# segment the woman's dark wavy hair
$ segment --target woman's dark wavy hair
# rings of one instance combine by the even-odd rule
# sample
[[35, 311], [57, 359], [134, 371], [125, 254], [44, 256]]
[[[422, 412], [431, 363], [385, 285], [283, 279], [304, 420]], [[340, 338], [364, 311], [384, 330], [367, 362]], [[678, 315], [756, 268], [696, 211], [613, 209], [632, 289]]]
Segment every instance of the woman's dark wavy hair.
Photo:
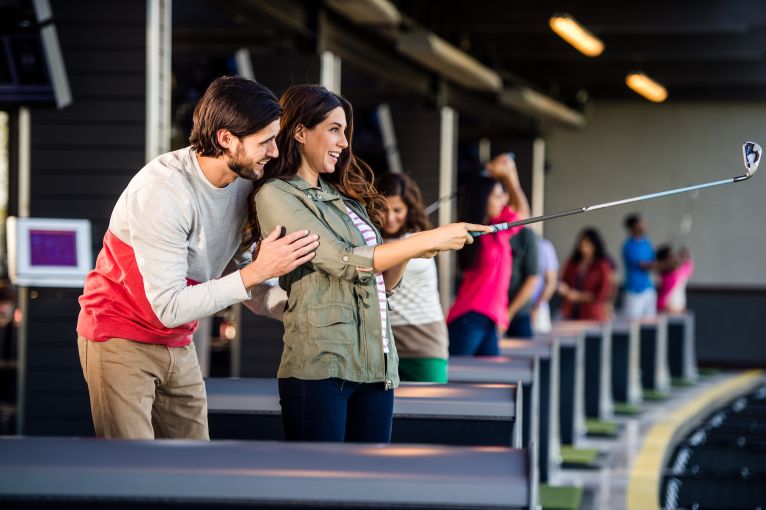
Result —
[[390, 237], [398, 237], [406, 233], [411, 233], [432, 229], [431, 224], [427, 216], [423, 205], [421, 192], [416, 182], [406, 174], [387, 172], [378, 176], [376, 180], [376, 190], [385, 197], [399, 196], [407, 207], [407, 216], [401, 230]]
[[261, 186], [271, 178], [286, 180], [296, 175], [301, 163], [301, 145], [293, 136], [301, 126], [310, 130], [326, 119], [329, 113], [337, 107], [343, 108], [347, 121], [346, 134], [349, 146], [341, 152], [335, 171], [331, 174], [323, 174], [322, 178], [342, 194], [364, 205], [373, 224], [381, 230], [385, 222], [385, 198], [378, 193], [372, 183], [374, 175], [370, 167], [362, 160], [354, 156], [352, 147], [354, 130], [353, 111], [351, 104], [344, 98], [319, 85], [303, 84], [290, 86], [280, 98], [282, 113], [279, 132], [275, 140], [279, 151], [279, 157], [268, 162], [264, 171], [264, 178], [255, 182], [255, 187], [249, 199], [249, 219], [243, 234], [243, 247], [248, 247], [262, 236], [258, 224], [254, 198]]
[[583, 259], [581, 252], [580, 254], [579, 246], [582, 239], [587, 239], [594, 247], [594, 259], [597, 263], [602, 260], [610, 260], [609, 256], [606, 249], [604, 241], [598, 230], [592, 227], [587, 227], [581, 231], [577, 238], [577, 241], [570, 257], [571, 262], [578, 263]]
[[[503, 184], [491, 177], [483, 175], [479, 175], [472, 179], [463, 189], [461, 213], [460, 215], [461, 221], [476, 224], [486, 224], [489, 219], [486, 217], [488, 201], [490, 195], [497, 184]], [[465, 270], [471, 268], [476, 262], [481, 243], [475, 242], [472, 244], [466, 244], [464, 248], [458, 252], [458, 264], [461, 270]]]
[[276, 97], [269, 89], [255, 81], [236, 76], [226, 76], [218, 78], [211, 83], [195, 108], [193, 116], [193, 125], [189, 140], [191, 146], [201, 156], [218, 157], [226, 153], [226, 149], [220, 146], [217, 139], [217, 132], [221, 129], [227, 129], [235, 136], [241, 138], [258, 132], [280, 117], [281, 109]]

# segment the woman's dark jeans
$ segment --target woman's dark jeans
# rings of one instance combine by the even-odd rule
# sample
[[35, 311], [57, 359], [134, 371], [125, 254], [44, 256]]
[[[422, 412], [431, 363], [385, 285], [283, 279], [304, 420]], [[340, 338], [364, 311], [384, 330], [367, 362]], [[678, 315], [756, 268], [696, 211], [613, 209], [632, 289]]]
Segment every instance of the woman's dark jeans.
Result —
[[394, 390], [384, 390], [384, 383], [358, 383], [335, 378], [319, 380], [303, 380], [295, 378], [278, 379], [284, 434], [287, 441], [308, 441], [389, 443], [391, 438]]
[[449, 342], [449, 354], [453, 356], [499, 356], [499, 351], [497, 327], [494, 321], [485, 315], [475, 312], [467, 312], [448, 324]]

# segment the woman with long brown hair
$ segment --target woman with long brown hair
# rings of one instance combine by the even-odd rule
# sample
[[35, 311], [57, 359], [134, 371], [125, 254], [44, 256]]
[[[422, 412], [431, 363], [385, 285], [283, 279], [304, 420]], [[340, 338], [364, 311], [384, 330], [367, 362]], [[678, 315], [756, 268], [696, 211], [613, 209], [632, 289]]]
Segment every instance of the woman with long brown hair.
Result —
[[607, 251], [601, 234], [595, 228], [589, 227], [580, 232], [574, 249], [564, 268], [558, 291], [564, 300], [562, 310], [564, 318], [570, 320], [589, 320], [604, 321], [609, 319], [609, 311], [608, 307], [612, 286], [613, 271]]
[[[402, 380], [425, 382], [447, 382], [448, 368], [448, 337], [444, 314], [439, 300], [437, 268], [434, 259], [414, 259], [408, 262], [397, 291], [389, 300], [391, 324], [400, 358], [399, 373]], [[431, 228], [423, 206], [420, 189], [412, 178], [402, 173], [385, 173], [376, 178], [376, 188], [387, 200], [386, 223], [381, 233], [386, 242], [402, 239]]]
[[383, 244], [379, 231], [384, 223], [385, 199], [372, 187], [372, 170], [352, 153], [353, 113], [350, 102], [318, 85], [297, 85], [289, 88], [279, 101], [283, 110], [277, 142], [281, 158], [270, 161], [265, 170], [265, 182], [255, 190], [248, 241], [280, 225], [290, 232], [305, 229], [320, 236], [315, 258], [279, 279], [289, 296], [284, 318], [284, 348], [278, 374], [284, 431], [287, 440], [390, 442], [393, 406], [393, 388], [399, 384], [398, 360], [387, 312], [387, 294], [398, 284], [406, 262], [411, 258], [431, 256], [442, 250], [459, 249], [471, 240], [469, 230], [489, 231], [488, 227], [461, 223], [417, 233], [400, 241]]
[[[475, 243], [459, 254], [458, 262], [463, 274], [462, 281], [453, 304], [448, 313], [449, 351], [451, 356], [495, 356], [499, 354], [499, 338], [509, 327], [509, 292], [513, 263], [513, 253], [510, 242], [512, 237], [520, 231], [520, 226], [488, 236], [483, 236]], [[525, 219], [529, 213], [529, 204], [520, 184], [515, 161], [507, 154], [502, 154], [492, 159], [485, 167], [486, 175], [478, 175], [466, 185], [462, 208], [461, 217], [468, 221], [495, 223], [510, 222]]]

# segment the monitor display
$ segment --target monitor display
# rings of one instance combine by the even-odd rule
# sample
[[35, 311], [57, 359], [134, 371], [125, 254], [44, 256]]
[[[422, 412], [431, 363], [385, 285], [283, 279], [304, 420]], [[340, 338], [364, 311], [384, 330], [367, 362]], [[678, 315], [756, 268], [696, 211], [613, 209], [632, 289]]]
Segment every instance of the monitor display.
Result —
[[11, 217], [7, 218], [8, 263], [9, 275], [14, 285], [44, 287], [82, 287], [86, 274], [92, 267], [91, 225], [88, 220], [78, 219], [22, 218]]
[[77, 260], [76, 231], [66, 230], [43, 230], [33, 229], [29, 231], [30, 241], [30, 266], [62, 266], [77, 267]]

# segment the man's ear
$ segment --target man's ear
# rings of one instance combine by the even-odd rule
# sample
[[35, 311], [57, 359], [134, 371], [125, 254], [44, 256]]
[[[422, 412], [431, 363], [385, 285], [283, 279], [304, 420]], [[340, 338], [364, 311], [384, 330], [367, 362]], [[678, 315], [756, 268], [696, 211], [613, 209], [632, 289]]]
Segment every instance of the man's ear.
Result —
[[305, 127], [301, 124], [294, 130], [293, 135], [294, 138], [297, 142], [302, 144], [305, 143], [305, 135], [306, 135], [305, 131], [306, 131]]
[[217, 142], [222, 148], [227, 149], [231, 146], [233, 136], [228, 129], [223, 128], [216, 131]]

